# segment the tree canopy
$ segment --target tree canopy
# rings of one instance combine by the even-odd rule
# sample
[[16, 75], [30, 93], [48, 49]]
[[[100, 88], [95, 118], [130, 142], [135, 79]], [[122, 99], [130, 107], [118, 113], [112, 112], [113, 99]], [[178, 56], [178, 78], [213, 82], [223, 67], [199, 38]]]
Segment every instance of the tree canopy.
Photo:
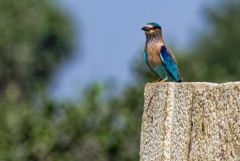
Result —
[[53, 6], [52, 1], [46, 0], [37, 1], [33, 0], [16, 1], [12, 0], [0, 0], [0, 15], [1, 19], [0, 24], [1, 35], [0, 44], [0, 94], [3, 95], [8, 94], [16, 97], [20, 96], [23, 98], [31, 96], [32, 92], [45, 86], [48, 81], [53, 70], [60, 62], [60, 60], [69, 55], [72, 45], [72, 27], [67, 18], [57, 9]]

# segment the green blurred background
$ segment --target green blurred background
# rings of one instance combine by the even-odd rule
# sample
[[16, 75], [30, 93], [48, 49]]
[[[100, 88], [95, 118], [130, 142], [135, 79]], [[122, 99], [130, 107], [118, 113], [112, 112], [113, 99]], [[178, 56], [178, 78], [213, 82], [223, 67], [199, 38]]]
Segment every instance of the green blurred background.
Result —
[[[134, 161], [138, 159], [141, 119], [143, 107], [143, 89], [145, 83], [156, 79], [144, 64], [140, 52], [130, 67], [134, 76], [134, 83], [130, 83], [124, 86], [117, 95], [111, 85], [98, 82], [90, 85], [81, 92], [82, 98], [76, 102], [67, 101], [57, 102], [48, 95], [48, 86], [52, 76], [61, 63], [71, 55], [74, 44], [74, 31], [70, 19], [65, 15], [48, 0], [35, 1], [31, 0], [18, 1], [10, 0], [0, 0], [0, 94], [0, 161], [101, 161]], [[191, 46], [183, 51], [175, 48], [180, 69], [184, 81], [203, 81], [222, 82], [239, 80], [240, 74], [240, 1], [223, 1], [203, 10], [207, 26], [206, 30], [200, 31], [193, 41]]]

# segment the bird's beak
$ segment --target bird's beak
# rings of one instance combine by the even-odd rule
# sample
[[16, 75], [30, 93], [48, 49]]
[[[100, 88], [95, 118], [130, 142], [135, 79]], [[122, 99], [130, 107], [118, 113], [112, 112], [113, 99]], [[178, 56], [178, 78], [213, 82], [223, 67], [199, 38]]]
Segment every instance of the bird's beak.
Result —
[[147, 26], [143, 26], [141, 29], [141, 30], [145, 31], [149, 28]]

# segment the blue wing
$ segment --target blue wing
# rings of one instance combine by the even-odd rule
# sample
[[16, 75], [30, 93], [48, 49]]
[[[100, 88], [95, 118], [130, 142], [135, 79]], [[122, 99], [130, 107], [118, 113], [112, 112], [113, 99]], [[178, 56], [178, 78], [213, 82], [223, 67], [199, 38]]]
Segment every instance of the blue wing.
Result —
[[160, 58], [162, 61], [166, 69], [171, 76], [177, 81], [181, 81], [179, 74], [178, 68], [175, 60], [172, 60], [175, 58], [171, 57], [171, 56], [167, 50], [165, 46], [162, 46], [160, 52]]

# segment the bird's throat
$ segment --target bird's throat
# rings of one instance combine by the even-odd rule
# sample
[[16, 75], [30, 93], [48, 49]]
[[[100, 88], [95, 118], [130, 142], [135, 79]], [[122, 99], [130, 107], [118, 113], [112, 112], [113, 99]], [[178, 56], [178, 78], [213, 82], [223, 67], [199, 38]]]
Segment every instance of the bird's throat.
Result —
[[153, 35], [155, 36], [151, 36], [147, 37], [146, 42], [146, 47], [147, 51], [152, 52], [157, 51], [155, 52], [159, 52], [161, 47], [165, 44], [164, 43], [163, 39], [161, 35]]

